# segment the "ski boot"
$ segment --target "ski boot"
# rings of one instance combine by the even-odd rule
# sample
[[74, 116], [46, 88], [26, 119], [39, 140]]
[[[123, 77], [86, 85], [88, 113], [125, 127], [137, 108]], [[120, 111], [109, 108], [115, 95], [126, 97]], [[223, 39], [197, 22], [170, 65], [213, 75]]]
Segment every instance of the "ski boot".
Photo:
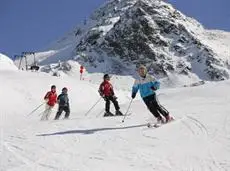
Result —
[[113, 113], [109, 112], [105, 112], [104, 117], [114, 116]]
[[123, 116], [123, 113], [121, 111], [117, 110], [116, 112], [116, 116]]
[[160, 115], [158, 118], [157, 116], [157, 122], [155, 123], [149, 123], [148, 122], [147, 127], [151, 128], [152, 127], [158, 128], [159, 127], [166, 122], [164, 120]]
[[59, 116], [55, 116], [54, 120], [59, 120]]
[[164, 124], [166, 122], [164, 120], [160, 115], [157, 119], [157, 124]]
[[167, 123], [174, 120], [175, 119], [168, 114], [169, 115], [165, 116], [166, 121], [164, 122]]

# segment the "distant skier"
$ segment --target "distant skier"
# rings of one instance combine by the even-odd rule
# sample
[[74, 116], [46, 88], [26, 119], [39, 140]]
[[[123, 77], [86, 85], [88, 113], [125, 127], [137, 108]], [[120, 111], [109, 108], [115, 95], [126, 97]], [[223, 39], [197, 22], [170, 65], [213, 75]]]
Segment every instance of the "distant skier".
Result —
[[[143, 65], [141, 65], [138, 69], [139, 77], [140, 78], [136, 79], [134, 84], [132, 88], [132, 98], [134, 99], [139, 89], [140, 93], [140, 94], [143, 100], [151, 113], [156, 117], [158, 122], [161, 123], [168, 122], [172, 120], [173, 119], [169, 114], [169, 113], [164, 107], [160, 105], [156, 98], [156, 94], [155, 92], [160, 86], [160, 82], [158, 81], [152, 76], [147, 73], [147, 68]], [[162, 118], [162, 114], [165, 118], [165, 120]]]
[[62, 90], [62, 93], [58, 96], [57, 101], [58, 99], [59, 109], [58, 107], [58, 112], [56, 113], [55, 120], [58, 120], [61, 115], [64, 110], [65, 112], [65, 117], [63, 118], [67, 119], [69, 118], [70, 110], [69, 102], [68, 93], [67, 94], [68, 90], [65, 86]]
[[121, 111], [120, 110], [119, 103], [118, 105], [117, 97], [115, 96], [112, 84], [108, 81], [110, 81], [110, 76], [107, 74], [105, 74], [103, 78], [104, 80], [101, 84], [99, 88], [99, 92], [101, 96], [102, 97], [103, 97], [106, 103], [105, 104], [105, 112], [104, 117], [110, 116], [114, 116], [114, 114], [110, 112], [110, 101], [112, 101], [112, 103], [113, 103], [116, 110], [116, 113], [115, 114], [119, 116], [119, 115], [123, 115]]
[[44, 100], [46, 100], [47, 101], [45, 109], [41, 118], [41, 120], [48, 120], [53, 108], [55, 105], [57, 101], [56, 86], [54, 85], [51, 86], [51, 91], [47, 92], [44, 98]]

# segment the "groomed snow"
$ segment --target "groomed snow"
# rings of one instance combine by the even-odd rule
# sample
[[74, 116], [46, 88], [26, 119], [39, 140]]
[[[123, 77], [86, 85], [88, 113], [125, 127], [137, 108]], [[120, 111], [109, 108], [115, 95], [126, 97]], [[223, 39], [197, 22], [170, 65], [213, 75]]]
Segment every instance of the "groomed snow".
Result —
[[[104, 105], [103, 99], [86, 117], [85, 114], [90, 108], [99, 98], [97, 90], [99, 85], [88, 80], [82, 81], [76, 76], [52, 77], [47, 74], [39, 73], [1, 71], [0, 78], [0, 92], [1, 96], [0, 111], [1, 140], [0, 143], [0, 170], [7, 171], [36, 171], [100, 171], [104, 170], [115, 171], [119, 170], [126, 171], [167, 171], [171, 170], [182, 171], [225, 171], [230, 170], [230, 147], [229, 143], [230, 133], [230, 119], [229, 115], [230, 111], [229, 106], [230, 100], [229, 91], [230, 81], [210, 83], [197, 87], [192, 87], [169, 89], [161, 89], [158, 93], [158, 97], [161, 102], [177, 120], [157, 129], [149, 129], [145, 126], [147, 122], [154, 121], [153, 117], [148, 111], [139, 97], [133, 101], [130, 112], [133, 113], [122, 123], [122, 117], [102, 118]], [[33, 114], [29, 116], [27, 116], [31, 111], [43, 102], [43, 96], [53, 83], [58, 87], [58, 94], [62, 87], [66, 86], [69, 90], [71, 110], [70, 120], [65, 120], [53, 121], [57, 107], [56, 106], [49, 121], [41, 122], [39, 114], [45, 109], [43, 107]], [[125, 112], [130, 101], [130, 94], [131, 82], [126, 82], [125, 77], [116, 77], [111, 78], [121, 106], [121, 110]], [[98, 74], [98, 78], [102, 77]]]
[[17, 70], [17, 68], [11, 59], [5, 55], [0, 53], [0, 71], [3, 70]]

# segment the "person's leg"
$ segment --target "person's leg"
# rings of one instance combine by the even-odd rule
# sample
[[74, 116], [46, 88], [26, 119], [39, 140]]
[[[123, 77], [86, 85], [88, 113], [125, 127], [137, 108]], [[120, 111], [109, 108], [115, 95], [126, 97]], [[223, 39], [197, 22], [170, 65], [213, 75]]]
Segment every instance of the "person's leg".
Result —
[[155, 105], [157, 109], [166, 119], [169, 115], [169, 112], [161, 105], [160, 104], [156, 97], [156, 94], [154, 97], [154, 107]]
[[70, 112], [70, 108], [68, 106], [64, 108], [65, 113], [65, 117], [66, 119], [69, 118]]
[[155, 106], [159, 113], [165, 117], [165, 121], [166, 123], [174, 119], [173, 118], [173, 117], [170, 116], [168, 111], [161, 105], [160, 104], [158, 100], [157, 99], [156, 94], [153, 99], [154, 99], [153, 104], [154, 102], [154, 106]]
[[117, 99], [111, 96], [110, 99], [114, 105], [116, 111], [119, 111], [120, 107], [119, 106]]
[[156, 103], [155, 102], [153, 94], [152, 96], [149, 96], [143, 99], [150, 112], [157, 118], [160, 118], [161, 116], [156, 107]]
[[53, 106], [49, 106], [49, 108], [47, 112], [46, 119], [47, 120], [48, 120], [52, 112]]
[[117, 98], [111, 97], [111, 101], [113, 102], [116, 112], [116, 115], [123, 115], [123, 114], [120, 110], [119, 104], [118, 103]]
[[58, 111], [56, 114], [55, 118], [53, 119], [58, 120], [64, 109], [62, 109], [64, 108], [59, 106]]
[[113, 115], [110, 111], [110, 98], [109, 97], [105, 97], [106, 104], [105, 105], [105, 112], [104, 117], [109, 116], [113, 116]]
[[47, 104], [46, 103], [45, 110], [42, 115], [41, 120], [42, 121], [46, 120], [47, 116], [47, 115], [49, 111], [50, 106]]
[[109, 97], [105, 97], [105, 103], [106, 101], [105, 106], [105, 110], [107, 113], [110, 112], [110, 101]]

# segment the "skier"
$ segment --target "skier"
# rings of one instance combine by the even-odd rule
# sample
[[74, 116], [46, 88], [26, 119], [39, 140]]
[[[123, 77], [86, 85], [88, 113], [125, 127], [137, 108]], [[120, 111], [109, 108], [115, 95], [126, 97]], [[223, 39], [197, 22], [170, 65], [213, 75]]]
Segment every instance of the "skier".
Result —
[[41, 118], [41, 120], [48, 120], [53, 108], [55, 105], [57, 101], [56, 86], [54, 85], [51, 86], [51, 91], [47, 92], [44, 98], [45, 101], [47, 101], [45, 109]]
[[[141, 65], [138, 69], [139, 78], [135, 80], [135, 82], [132, 88], [132, 99], [134, 99], [138, 90], [140, 90], [140, 94], [143, 100], [151, 113], [156, 117], [158, 122], [161, 123], [166, 123], [172, 120], [173, 119], [169, 114], [169, 113], [164, 107], [160, 105], [156, 98], [156, 94], [155, 92], [160, 86], [160, 82], [158, 81], [152, 76], [147, 73], [147, 68], [143, 65]], [[162, 117], [162, 114], [165, 118], [165, 121]]]
[[58, 99], [59, 109], [58, 107], [58, 112], [56, 113], [55, 120], [58, 120], [63, 111], [65, 111], [65, 117], [63, 118], [68, 119], [69, 117], [70, 111], [69, 102], [68, 93], [67, 95], [68, 90], [65, 86], [62, 90], [62, 93], [58, 96], [57, 101]]
[[112, 84], [108, 81], [110, 81], [110, 76], [107, 74], [105, 74], [103, 78], [104, 80], [100, 85], [99, 89], [99, 93], [101, 97], [105, 100], [106, 104], [105, 102], [105, 112], [104, 117], [110, 116], [114, 116], [114, 114], [110, 112], [110, 101], [112, 101], [112, 103], [113, 103], [116, 110], [116, 115], [119, 116], [123, 115], [121, 111], [120, 110], [119, 103], [118, 105], [117, 97], [115, 96]]

